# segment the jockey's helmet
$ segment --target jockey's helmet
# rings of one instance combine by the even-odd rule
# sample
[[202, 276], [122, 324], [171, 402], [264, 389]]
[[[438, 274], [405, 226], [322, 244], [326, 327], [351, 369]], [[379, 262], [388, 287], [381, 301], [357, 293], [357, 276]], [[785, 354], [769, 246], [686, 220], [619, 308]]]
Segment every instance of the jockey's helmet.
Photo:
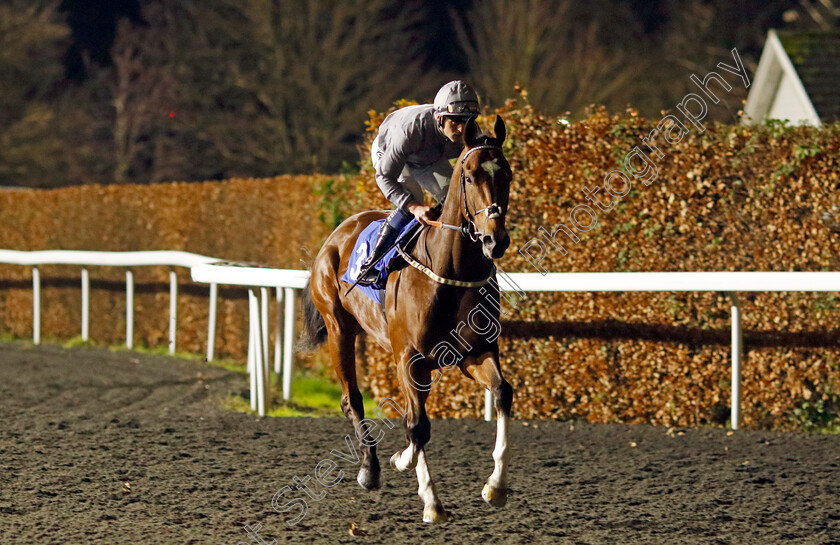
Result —
[[438, 123], [441, 123], [443, 117], [448, 117], [459, 118], [465, 121], [478, 115], [479, 111], [479, 107], [477, 94], [471, 86], [465, 82], [460, 80], [455, 80], [444, 85], [437, 93], [434, 100], [435, 117]]

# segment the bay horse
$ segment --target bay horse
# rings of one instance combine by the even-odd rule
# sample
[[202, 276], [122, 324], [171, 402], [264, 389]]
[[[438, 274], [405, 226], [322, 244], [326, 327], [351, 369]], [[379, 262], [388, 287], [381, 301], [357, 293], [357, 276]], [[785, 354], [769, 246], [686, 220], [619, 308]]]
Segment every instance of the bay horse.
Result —
[[482, 309], [485, 322], [499, 324], [500, 301], [493, 260], [502, 257], [511, 242], [505, 226], [512, 172], [501, 147], [506, 135], [504, 121], [497, 115], [493, 137], [481, 135], [474, 120], [465, 127], [465, 146], [455, 166], [438, 223], [449, 229], [424, 226], [407, 256], [403, 254], [409, 265], [388, 275], [383, 309], [359, 290], [346, 293], [350, 285], [340, 279], [351, 262], [356, 238], [372, 221], [385, 218], [386, 211], [367, 211], [353, 215], [340, 224], [326, 240], [313, 262], [310, 281], [303, 295], [305, 319], [304, 344], [312, 347], [327, 341], [332, 365], [342, 387], [341, 408], [355, 429], [363, 459], [357, 482], [366, 489], [377, 489], [380, 484], [380, 468], [376, 453], [376, 442], [369, 439], [373, 421], [366, 419], [356, 376], [355, 339], [365, 332], [394, 357], [398, 372], [400, 388], [407, 401], [404, 419], [408, 446], [391, 457], [391, 464], [398, 472], [416, 468], [424, 522], [445, 522], [449, 516], [439, 499], [428, 470], [423, 446], [430, 440], [430, 424], [424, 405], [433, 383], [432, 371], [458, 366], [463, 373], [494, 394], [498, 429], [493, 454], [495, 467], [481, 493], [485, 501], [498, 508], [505, 505], [508, 491], [507, 474], [509, 455], [507, 436], [513, 393], [512, 387], [503, 377], [499, 364], [498, 334], [487, 336], [488, 327], [477, 325], [477, 309]]

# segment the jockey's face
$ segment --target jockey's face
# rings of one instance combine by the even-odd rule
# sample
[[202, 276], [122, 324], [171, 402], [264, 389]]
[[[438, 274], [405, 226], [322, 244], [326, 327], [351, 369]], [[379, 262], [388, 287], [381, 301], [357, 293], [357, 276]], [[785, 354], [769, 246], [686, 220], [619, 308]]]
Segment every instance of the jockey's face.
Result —
[[466, 118], [450, 117], [443, 117], [443, 131], [445, 136], [454, 143], [462, 145], [464, 144], [464, 132], [468, 119]]

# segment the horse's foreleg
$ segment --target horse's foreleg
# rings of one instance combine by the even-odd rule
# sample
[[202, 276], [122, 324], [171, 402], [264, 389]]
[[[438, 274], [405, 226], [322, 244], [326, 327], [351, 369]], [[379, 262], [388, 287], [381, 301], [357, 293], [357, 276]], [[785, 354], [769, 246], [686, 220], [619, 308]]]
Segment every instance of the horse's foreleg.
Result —
[[416, 467], [420, 453], [430, 438], [430, 423], [425, 410], [425, 402], [428, 395], [430, 371], [422, 358], [418, 358], [412, 354], [408, 354], [401, 360], [399, 375], [402, 390], [407, 401], [405, 420], [407, 444], [407, 448], [394, 454], [389, 461], [396, 471], [405, 471]]
[[[510, 456], [508, 444], [508, 423], [510, 416], [510, 403], [507, 411], [501, 410], [498, 394], [494, 392], [496, 399], [497, 423], [497, 435], [493, 455], [495, 466], [482, 491], [482, 498], [495, 507], [503, 507], [506, 503], [508, 491], [508, 480], [507, 475]], [[512, 399], [512, 390], [507, 382], [504, 382], [510, 392], [508, 399]]]
[[418, 482], [418, 494], [424, 502], [423, 522], [447, 522], [449, 517], [438, 497], [427, 466], [425, 457], [425, 453], [422, 448], [418, 454], [418, 459], [416, 467], [416, 471]]
[[404, 450], [396, 452], [390, 459], [390, 463], [395, 470], [400, 471], [404, 471], [412, 469], [417, 466], [419, 457], [425, 444], [429, 441], [430, 435], [430, 423], [423, 407], [418, 411], [412, 411], [412, 403], [409, 399], [409, 407], [405, 418], [406, 432], [408, 445]]
[[420, 451], [413, 442], [410, 442], [407, 448], [392, 455], [390, 461], [391, 466], [397, 471], [405, 471], [416, 467]]
[[405, 357], [401, 363], [401, 385], [407, 399], [406, 426], [407, 439], [409, 443], [407, 448], [394, 454], [391, 459], [392, 466], [399, 471], [415, 468], [418, 481], [418, 494], [424, 502], [423, 522], [447, 522], [448, 515], [439, 499], [426, 462], [424, 447], [430, 438], [430, 423], [425, 410], [425, 404], [431, 384], [431, 370], [428, 361], [415, 356], [411, 358]]
[[482, 491], [482, 498], [495, 507], [502, 507], [506, 503], [508, 491], [508, 469], [510, 457], [508, 441], [508, 425], [511, 411], [513, 392], [512, 387], [502, 376], [497, 355], [493, 354], [487, 354], [477, 360], [477, 365], [467, 365], [464, 372], [472, 377], [480, 384], [491, 391], [494, 395], [497, 420], [497, 430], [495, 446], [493, 453], [495, 466]]
[[371, 436], [370, 427], [364, 417], [363, 399], [357, 387], [343, 393], [341, 402], [343, 410], [353, 425], [355, 433], [363, 457], [362, 464], [357, 477], [358, 484], [368, 490], [378, 489], [380, 485], [380, 475], [381, 471], [376, 452], [376, 440]]

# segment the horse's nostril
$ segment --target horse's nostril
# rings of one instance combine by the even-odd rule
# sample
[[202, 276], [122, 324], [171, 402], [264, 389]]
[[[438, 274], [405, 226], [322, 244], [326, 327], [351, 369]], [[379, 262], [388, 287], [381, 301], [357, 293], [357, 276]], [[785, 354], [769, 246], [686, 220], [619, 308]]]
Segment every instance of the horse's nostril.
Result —
[[506, 233], [504, 237], [501, 242], [501, 246], [506, 250], [509, 246], [511, 241], [510, 236]]
[[491, 235], [484, 235], [482, 241], [484, 245], [489, 245], [494, 244], [494, 237]]

